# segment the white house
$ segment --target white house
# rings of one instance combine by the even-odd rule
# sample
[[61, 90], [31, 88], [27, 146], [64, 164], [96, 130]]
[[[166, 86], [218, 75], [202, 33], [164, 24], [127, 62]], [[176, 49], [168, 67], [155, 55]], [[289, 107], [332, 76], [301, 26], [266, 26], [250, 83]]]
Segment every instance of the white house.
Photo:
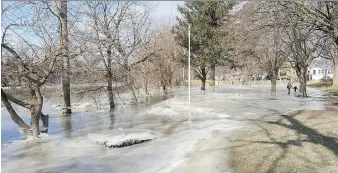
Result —
[[318, 60], [320, 61], [316, 61], [309, 67], [308, 71], [310, 81], [311, 80], [319, 80], [329, 78], [333, 78], [333, 72], [332, 63], [328, 62], [327, 62], [324, 60]]

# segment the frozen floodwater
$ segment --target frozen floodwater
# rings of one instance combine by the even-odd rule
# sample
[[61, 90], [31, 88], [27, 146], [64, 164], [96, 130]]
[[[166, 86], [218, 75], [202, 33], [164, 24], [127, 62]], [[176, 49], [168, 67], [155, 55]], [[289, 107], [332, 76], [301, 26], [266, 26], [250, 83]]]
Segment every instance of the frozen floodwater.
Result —
[[[217, 88], [215, 93], [202, 92], [196, 88], [192, 89], [192, 104], [187, 103], [187, 90], [181, 88], [175, 89], [173, 97], [165, 100], [156, 98], [154, 104], [120, 105], [113, 114], [106, 111], [98, 111], [90, 106], [85, 110], [79, 108], [74, 110], [74, 115], [70, 117], [60, 117], [55, 102], [46, 103], [45, 112], [50, 115], [50, 136], [41, 139], [30, 141], [18, 140], [19, 136], [16, 132], [18, 128], [10, 119], [6, 111], [2, 109], [2, 172], [9, 172], [93, 172], [116, 172], [120, 173], [127, 172], [142, 172], [146, 173], [161, 172], [177, 172], [188, 163], [189, 156], [195, 152], [201, 141], [211, 139], [215, 133], [220, 131], [227, 132], [230, 136], [244, 128], [249, 128], [251, 121], [262, 117], [300, 109], [323, 109], [325, 103], [321, 97], [321, 92], [309, 89], [310, 98], [299, 98], [292, 95], [287, 95], [285, 87], [281, 86], [276, 94], [269, 94], [270, 87], [229, 87]], [[155, 138], [150, 141], [122, 148], [106, 148], [88, 139], [87, 135], [92, 133], [109, 135], [118, 130], [125, 129], [146, 129], [151, 131]], [[30, 117], [26, 115], [22, 118], [27, 121]], [[20, 113], [24, 115], [24, 111], [20, 109]]]

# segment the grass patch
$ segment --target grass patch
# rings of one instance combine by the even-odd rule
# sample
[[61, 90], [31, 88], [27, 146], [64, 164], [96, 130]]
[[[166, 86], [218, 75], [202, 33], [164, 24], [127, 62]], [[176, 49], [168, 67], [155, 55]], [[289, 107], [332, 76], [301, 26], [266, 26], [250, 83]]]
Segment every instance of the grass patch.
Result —
[[332, 86], [327, 88], [324, 90], [336, 96], [338, 96], [338, 86], [334, 86], [336, 87]]
[[329, 80], [322, 80], [319, 82], [308, 85], [308, 86], [320, 89], [320, 88], [324, 88], [331, 87], [333, 83], [333, 80], [331, 79], [327, 79]]
[[332, 78], [327, 80], [321, 80], [321, 81], [316, 83], [310, 84], [308, 86], [319, 89], [320, 90], [325, 91], [331, 94], [338, 96], [338, 86], [332, 86], [333, 82]]
[[276, 116], [267, 120], [262, 120], [263, 124], [256, 129], [240, 136], [238, 139], [234, 140], [230, 149], [230, 165], [236, 173], [247, 173], [251, 172], [260, 173], [288, 172], [307, 173], [317, 173], [338, 172], [338, 118], [337, 111], [299, 111], [291, 115], [282, 115]]
[[334, 106], [331, 108], [337, 109], [338, 111], [338, 86], [332, 86], [333, 80], [331, 79], [327, 79], [329, 80], [322, 80], [319, 82], [308, 85], [308, 86], [324, 91], [328, 93], [324, 95], [329, 104], [328, 103], [328, 107]]

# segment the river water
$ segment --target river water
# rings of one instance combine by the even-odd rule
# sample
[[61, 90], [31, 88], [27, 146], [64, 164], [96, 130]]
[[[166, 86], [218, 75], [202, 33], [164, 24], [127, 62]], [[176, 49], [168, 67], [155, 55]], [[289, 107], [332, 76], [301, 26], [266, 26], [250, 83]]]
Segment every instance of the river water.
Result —
[[[309, 89], [310, 98], [300, 98], [288, 95], [285, 87], [280, 85], [278, 93], [271, 94], [268, 87], [227, 87], [217, 88], [215, 92], [202, 92], [196, 88], [192, 88], [191, 104], [187, 103], [187, 89], [178, 88], [170, 95], [148, 98], [146, 103], [134, 105], [121, 105], [111, 114], [106, 109], [97, 110], [91, 106], [74, 108], [74, 114], [70, 117], [60, 117], [60, 111], [53, 101], [46, 101], [44, 112], [50, 115], [50, 121], [49, 136], [38, 140], [28, 141], [20, 140], [20, 134], [16, 125], [11, 120], [6, 110], [2, 109], [1, 114], [2, 172], [119, 172], [170, 172], [186, 164], [188, 154], [193, 152], [198, 141], [210, 138], [217, 131], [228, 131], [232, 133], [248, 128], [251, 120], [256, 120], [266, 116], [279, 114], [300, 109], [323, 109], [325, 104], [321, 92]], [[87, 140], [87, 133], [98, 133], [107, 134], [122, 129], [148, 129], [153, 131], [156, 139], [143, 143], [121, 148], [107, 148]], [[20, 114], [27, 123], [29, 119], [29, 114], [18, 107]]]

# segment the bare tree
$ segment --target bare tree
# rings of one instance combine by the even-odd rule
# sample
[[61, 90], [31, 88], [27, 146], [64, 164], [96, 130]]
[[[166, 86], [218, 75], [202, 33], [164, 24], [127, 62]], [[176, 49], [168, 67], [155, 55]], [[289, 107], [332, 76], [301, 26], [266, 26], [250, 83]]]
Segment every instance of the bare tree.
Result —
[[[134, 90], [134, 82], [131, 71], [134, 66], [144, 61], [155, 53], [153, 51], [146, 55], [139, 53], [141, 48], [148, 44], [150, 40], [149, 22], [150, 22], [149, 18], [150, 10], [141, 6], [135, 2], [88, 2], [87, 5], [88, 10], [83, 11], [88, 17], [87, 24], [92, 28], [88, 32], [88, 34], [92, 33], [93, 37], [86, 35], [88, 40], [94, 44], [93, 56], [99, 56], [105, 70], [105, 75], [107, 82], [107, 92], [109, 100], [110, 108], [114, 108], [114, 98], [112, 82], [115, 77], [116, 80], [118, 76], [124, 78], [123, 82], [128, 86], [133, 95], [134, 100], [136, 101], [136, 94]], [[120, 74], [117, 74], [117, 69]], [[115, 69], [116, 72], [112, 71]]]
[[320, 48], [323, 43], [324, 39], [320, 33], [316, 31], [314, 27], [309, 27], [302, 25], [295, 21], [292, 26], [286, 29], [286, 32], [288, 36], [287, 40], [284, 40], [288, 46], [288, 48], [290, 51], [289, 56], [289, 60], [292, 66], [295, 70], [300, 83], [299, 92], [300, 92], [300, 96], [307, 97], [306, 85], [308, 78], [308, 68], [311, 64], [313, 60], [319, 56], [318, 54]]
[[174, 81], [178, 82], [177, 76], [174, 75], [180, 65], [178, 61], [181, 58], [183, 51], [175, 41], [173, 33], [169, 30], [170, 26], [165, 24], [152, 32], [153, 36], [151, 41], [141, 50], [144, 50], [140, 52], [141, 56], [145, 56], [155, 52], [154, 54], [145, 61], [135, 66], [132, 71], [134, 78], [136, 78], [136, 83], [139, 83], [139, 86], [143, 87], [145, 95], [150, 95], [149, 89], [161, 87], [164, 94], [174, 85]]
[[133, 95], [133, 101], [137, 101], [137, 97], [134, 88], [135, 84], [132, 76], [131, 71], [136, 65], [145, 61], [149, 58], [153, 56], [158, 50], [151, 51], [146, 54], [141, 54], [142, 50], [146, 45], [150, 43], [152, 36], [150, 28], [150, 17], [149, 19], [151, 9], [145, 8], [140, 9], [130, 8], [129, 7], [128, 12], [124, 17], [130, 20], [126, 20], [117, 28], [116, 43], [114, 46], [115, 50], [117, 51], [118, 63], [124, 69], [125, 73], [125, 81]]
[[52, 15], [57, 18], [56, 23], [58, 23], [58, 28], [60, 47], [60, 53], [61, 51], [63, 57], [59, 63], [58, 66], [60, 66], [61, 75], [62, 95], [63, 99], [62, 100], [62, 116], [68, 116], [72, 113], [71, 110], [71, 102], [70, 97], [71, 99], [70, 88], [70, 77], [71, 73], [70, 60], [69, 41], [68, 30], [68, 5], [67, 1], [53, 1], [51, 2], [42, 2], [45, 4], [45, 8], [48, 9], [51, 14]]
[[[338, 47], [338, 2], [334, 1], [304, 1], [300, 2], [294, 2], [284, 3], [285, 7], [289, 9], [293, 9], [293, 14], [298, 16], [299, 18], [303, 19], [301, 22], [309, 26], [313, 26], [315, 30], [319, 30], [325, 35], [330, 38], [335, 45], [336, 50]], [[333, 85], [338, 86], [338, 57], [336, 54], [333, 59], [334, 65], [334, 76]]]
[[[121, 23], [127, 10], [131, 4], [127, 2], [89, 2], [86, 4], [88, 8], [84, 13], [89, 17], [89, 21], [87, 21], [91, 28], [90, 32], [91, 32], [93, 36], [88, 36], [87, 40], [94, 43], [96, 48], [93, 52], [94, 52], [93, 56], [98, 56], [100, 60], [104, 67], [105, 71], [104, 75], [106, 79], [107, 83], [107, 92], [109, 105], [112, 110], [115, 106], [114, 102], [113, 85], [113, 73], [112, 69], [113, 63], [113, 58], [115, 58], [115, 64], [116, 62], [115, 52], [113, 45], [116, 39], [117, 29]], [[86, 36], [90, 35], [89, 32]]]
[[[257, 44], [263, 43], [264, 44], [259, 46], [259, 50], [261, 53], [259, 58], [259, 62], [263, 65], [264, 69], [267, 71], [271, 81], [271, 92], [276, 92], [276, 85], [277, 81], [278, 73], [283, 64], [287, 58], [287, 49], [282, 49], [286, 47], [282, 42], [283, 33], [281, 31], [282, 28], [280, 26], [281, 22], [283, 22], [283, 16], [280, 12], [277, 5], [273, 3], [267, 3], [263, 12], [266, 16], [270, 16], [270, 21], [265, 19], [266, 25], [271, 27], [266, 27], [262, 28], [262, 33], [260, 36], [261, 41]], [[272, 4], [275, 8], [269, 8]]]
[[154, 48], [158, 51], [152, 59], [154, 77], [159, 83], [162, 88], [163, 92], [167, 92], [168, 88], [168, 87], [172, 87], [174, 78], [174, 73], [180, 65], [177, 62], [183, 51], [176, 42], [175, 42], [173, 33], [171, 33], [169, 29], [163, 29], [166, 28], [170, 28], [167, 26], [163, 26], [160, 30], [155, 33], [157, 33], [157, 37], [155, 38], [157, 45], [156, 43], [157, 48]]
[[63, 98], [62, 110], [62, 114], [63, 116], [67, 116], [72, 113], [71, 109], [70, 90], [70, 71], [71, 73], [70, 64], [69, 42], [68, 31], [68, 12], [67, 1], [55, 1], [55, 6], [57, 11], [56, 15], [58, 19], [59, 23], [59, 27], [60, 41], [62, 56], [63, 56], [62, 61], [61, 67], [62, 79], [61, 79]]
[[[43, 96], [40, 88], [45, 84], [55, 69], [57, 59], [60, 55], [60, 54], [56, 46], [56, 40], [53, 32], [48, 32], [47, 26], [53, 22], [49, 21], [44, 10], [41, 7], [39, 3], [26, 3], [18, 2], [13, 6], [7, 6], [6, 11], [2, 11], [3, 19], [3, 29], [1, 45], [2, 51], [2, 60], [6, 62], [11, 62], [11, 67], [7, 68], [6, 76], [10, 76], [11, 80], [21, 80], [22, 89], [25, 94], [20, 94], [8, 92], [5, 92], [3, 88], [1, 92], [2, 102], [10, 114], [13, 121], [23, 130], [26, 137], [32, 136], [36, 138], [39, 134], [39, 119], [41, 118], [43, 123], [44, 129], [43, 131], [48, 132], [48, 115], [44, 115], [42, 112], [43, 102]], [[31, 121], [30, 126], [23, 121], [12, 106], [11, 102], [29, 110], [31, 113]], [[21, 13], [23, 8], [24, 10], [30, 9], [34, 14], [28, 18], [27, 18], [26, 14]]]
[[271, 82], [271, 92], [276, 92], [276, 87], [278, 72], [287, 58], [287, 50], [285, 45], [282, 40], [283, 34], [284, 20], [283, 16], [285, 16], [280, 10], [282, 7], [276, 2], [251, 2], [246, 4], [243, 10], [235, 16], [234, 25], [233, 29], [237, 32], [235, 40], [234, 50], [239, 54], [244, 54], [236, 61], [242, 61], [243, 66], [249, 66], [253, 65], [267, 72]]

